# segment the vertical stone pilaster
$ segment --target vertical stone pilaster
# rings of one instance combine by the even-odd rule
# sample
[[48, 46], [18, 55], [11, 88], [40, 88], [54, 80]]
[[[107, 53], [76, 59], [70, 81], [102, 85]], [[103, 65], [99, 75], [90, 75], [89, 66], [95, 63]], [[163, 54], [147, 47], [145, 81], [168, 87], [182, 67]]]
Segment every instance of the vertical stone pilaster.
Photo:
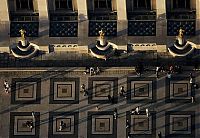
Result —
[[6, 39], [9, 39], [10, 25], [9, 16], [8, 5], [8, 1], [6, 0], [1, 0], [0, 3], [0, 40], [2, 40], [2, 41]]
[[198, 43], [199, 45], [200, 43], [200, 1], [198, 0], [196, 0], [196, 34], [198, 38], [197, 37]]
[[44, 36], [48, 37], [49, 35], [49, 25], [48, 10], [48, 5], [47, 0], [37, 0], [38, 2], [39, 19], [39, 37]]
[[117, 11], [117, 35], [120, 36], [127, 36], [127, 27], [128, 29], [127, 18], [126, 4], [126, 0], [118, 0], [116, 1]]
[[166, 11], [166, 0], [156, 0], [156, 9], [157, 15], [156, 30], [156, 34], [157, 38], [159, 35], [159, 37], [166, 36], [167, 34], [167, 26]]
[[87, 0], [77, 0], [78, 14], [78, 41], [79, 45], [86, 45], [87, 43], [86, 41], [88, 37], [88, 25], [89, 21], [88, 20], [87, 5]]

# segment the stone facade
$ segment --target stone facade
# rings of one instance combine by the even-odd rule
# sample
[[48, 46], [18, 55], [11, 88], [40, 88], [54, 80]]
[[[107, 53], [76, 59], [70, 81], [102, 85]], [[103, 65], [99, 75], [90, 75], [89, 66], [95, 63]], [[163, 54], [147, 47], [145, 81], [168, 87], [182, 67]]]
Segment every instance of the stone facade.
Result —
[[[58, 35], [55, 37], [50, 37], [49, 32], [51, 23], [50, 22], [49, 12], [54, 8], [52, 3], [49, 1], [38, 0], [34, 0], [34, 11], [39, 12], [39, 21], [38, 36], [30, 37], [29, 38], [30, 41], [38, 45], [47, 47], [51, 44], [78, 44], [80, 52], [83, 45], [83, 49], [84, 48], [96, 40], [96, 37], [89, 35], [90, 25], [89, 15], [88, 11], [91, 10], [91, 5], [88, 4], [91, 3], [91, 0], [73, 0], [73, 10], [78, 12], [77, 18], [77, 22], [78, 26], [73, 30], [73, 25], [71, 30], [66, 30], [66, 32], [69, 32], [68, 35]], [[169, 43], [174, 41], [174, 37], [168, 36], [169, 34], [167, 31], [167, 24], [168, 22], [166, 8], [166, 0], [152, 0], [151, 4], [152, 10], [156, 12], [156, 16], [155, 20], [156, 24], [154, 25], [155, 31], [148, 36], [149, 33], [137, 35], [128, 35], [128, 25], [127, 0], [112, 0], [112, 10], [117, 13], [117, 21], [116, 19], [117, 27], [117, 34], [112, 35], [108, 37], [108, 40], [120, 46], [125, 47], [129, 43], [155, 43], [158, 45], [168, 45]], [[11, 21], [9, 17], [11, 11], [15, 10], [14, 6], [12, 5], [10, 1], [5, 0], [1, 0], [0, 3], [0, 47], [7, 47], [17, 40], [15, 37], [11, 37], [10, 30], [14, 31], [10, 27]], [[196, 17], [194, 21], [194, 24], [196, 32], [195, 35], [188, 36], [189, 40], [198, 45], [200, 44], [200, 36], [199, 32], [200, 24], [200, 4], [199, 0], [191, 0], [191, 8], [196, 10]], [[71, 31], [73, 35], [69, 37]], [[75, 34], [73, 31], [75, 30]], [[63, 37], [56, 37], [61, 36]]]

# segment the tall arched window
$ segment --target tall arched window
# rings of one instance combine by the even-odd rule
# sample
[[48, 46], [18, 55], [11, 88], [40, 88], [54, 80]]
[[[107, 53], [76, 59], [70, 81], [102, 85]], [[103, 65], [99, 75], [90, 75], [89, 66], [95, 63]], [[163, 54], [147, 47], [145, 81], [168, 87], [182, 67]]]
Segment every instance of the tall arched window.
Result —
[[190, 0], [173, 0], [173, 8], [176, 9], [176, 8], [183, 9], [190, 9]]
[[99, 9], [106, 9], [111, 10], [112, 8], [111, 4], [111, 0], [94, 0], [94, 8], [98, 10]]
[[29, 10], [33, 11], [33, 0], [16, 0], [16, 10]]
[[132, 10], [140, 9], [144, 9], [149, 10], [151, 9], [151, 0], [131, 0], [131, 4]]
[[73, 8], [72, 4], [72, 0], [55, 0], [55, 9], [58, 10], [72, 10]]

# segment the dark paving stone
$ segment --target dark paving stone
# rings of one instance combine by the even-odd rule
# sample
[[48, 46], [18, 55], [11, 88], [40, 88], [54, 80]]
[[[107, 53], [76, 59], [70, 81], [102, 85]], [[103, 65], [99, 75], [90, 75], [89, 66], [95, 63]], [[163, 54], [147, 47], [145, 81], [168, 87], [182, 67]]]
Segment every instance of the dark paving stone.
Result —
[[[41, 96], [41, 78], [14, 78], [12, 79], [11, 92], [11, 104], [40, 104], [40, 101], [42, 97]], [[20, 89], [19, 88], [17, 88], [16, 83], [18, 82], [22, 82], [27, 84], [28, 85], [22, 85], [20, 88], [21, 89], [22, 87], [22, 89], [26, 89], [27, 86], [27, 89], [30, 85], [28, 83], [29, 83], [33, 83], [31, 82], [36, 83], [36, 96], [33, 101], [32, 97], [21, 97], [18, 92], [18, 96], [17, 98], [16, 96], [16, 92]], [[24, 100], [18, 100], [18, 98], [19, 97], [20, 98], [24, 98]], [[27, 90], [24, 90], [24, 91], [25, 92]], [[34, 93], [33, 91], [32, 93]]]
[[[79, 102], [79, 95], [80, 79], [78, 78], [51, 78], [50, 81], [50, 96], [49, 103], [52, 104], [78, 104]], [[64, 82], [62, 83], [67, 82], [75, 82], [75, 86], [74, 87], [71, 83], [71, 96], [73, 92], [74, 93], [76, 93], [75, 94], [74, 98], [75, 96], [74, 100], [68, 99], [66, 98], [68, 97], [59, 97], [58, 90], [59, 89], [55, 90], [54, 87], [54, 83], [56, 83], [57, 82], [61, 83]], [[56, 99], [55, 99], [54, 95], [55, 97], [55, 93], [58, 97], [58, 99]], [[74, 91], [76, 92], [72, 91], [72, 87], [76, 90]], [[63, 91], [64, 92], [67, 88], [66, 86]], [[60, 98], [61, 98], [60, 101], [59, 98]]]
[[[50, 112], [49, 115], [49, 124], [48, 137], [51, 138], [78, 138], [78, 132], [79, 116], [79, 112]], [[54, 131], [55, 127], [54, 125], [54, 121], [56, 121], [56, 125], [58, 126], [56, 117], [63, 119], [66, 118], [71, 117], [72, 115], [74, 119], [75, 120], [70, 123], [70, 129], [65, 130], [67, 131], [63, 131], [59, 132], [56, 128], [56, 132]], [[69, 132], [72, 130], [74, 131], [71, 133], [66, 133]]]
[[[107, 91], [111, 91], [114, 93], [112, 93], [114, 97], [114, 99], [113, 103], [117, 103], [118, 101], [118, 78], [116, 77], [89, 77], [88, 80], [88, 90], [89, 94], [88, 97], [88, 101], [90, 104], [103, 103], [110, 103], [112, 102], [108, 100], [107, 95], [105, 97], [105, 95], [103, 96], [103, 92], [110, 93]], [[102, 87], [101, 91], [99, 92], [94, 92], [98, 89], [96, 88], [94, 88], [93, 85], [94, 82], [98, 82], [99, 81], [108, 81], [113, 83], [113, 84], [112, 88], [108, 83], [99, 84], [98, 86], [100, 86], [97, 88]], [[100, 97], [101, 94], [101, 97], [104, 97], [106, 98], [102, 99]], [[104, 84], [105, 86], [105, 87], [103, 86]], [[95, 96], [95, 100], [94, 98]], [[99, 100], [98, 98], [99, 96]]]
[[[129, 112], [131, 111], [127, 111], [126, 114], [126, 120], [128, 120], [130, 125], [132, 126], [126, 129], [127, 138], [128, 136], [129, 131], [130, 133], [131, 138], [155, 138], [156, 136], [156, 112], [154, 111], [149, 111], [150, 114], [148, 119], [146, 116], [146, 112], [144, 111], [140, 111], [140, 114], [135, 116], [139, 116], [135, 119], [139, 119], [138, 117], [141, 116], [143, 116], [140, 118], [144, 120], [146, 118], [148, 120], [148, 124], [147, 121], [145, 124], [137, 124], [136, 127], [138, 128], [134, 128], [135, 123], [131, 124], [131, 116], [134, 116]], [[147, 126], [149, 127], [141, 126], [144, 125], [147, 124], [151, 126], [152, 127]], [[135, 134], [131, 133], [135, 131]], [[138, 123], [139, 123], [140, 120], [138, 120]], [[140, 128], [144, 127], [143, 128], [143, 129]], [[138, 133], [139, 131], [139, 135]], [[142, 135], [141, 133], [142, 131]], [[152, 120], [149, 120], [150, 119]], [[140, 126], [142, 127], [139, 127]], [[132, 129], [134, 130], [131, 130]]]
[[[112, 111], [102, 111], [100, 112], [88, 112], [87, 129], [87, 137], [90, 138], [117, 138], [117, 119], [114, 119], [113, 114], [115, 113]], [[96, 128], [97, 127], [99, 127], [97, 126], [102, 127], [105, 129]], [[92, 123], [93, 119], [94, 116], [95, 123]], [[103, 120], [103, 121], [98, 123], [98, 121], [100, 121]], [[105, 116], [109, 116], [111, 117], [106, 117], [105, 119]], [[92, 125], [95, 124], [95, 126]], [[108, 124], [109, 126], [109, 127], [107, 126]], [[100, 120], [97, 119], [102, 119]], [[105, 122], [107, 123], [102, 123]], [[93, 128], [94, 126], [95, 128]], [[94, 133], [93, 131], [94, 129]], [[105, 127], [107, 128], [104, 128]], [[104, 134], [105, 133], [107, 134]]]
[[[32, 112], [11, 112], [10, 115], [10, 126], [9, 137], [12, 138], [39, 138], [40, 128], [40, 114], [39, 112], [35, 112], [35, 124], [33, 120], [34, 125], [35, 135], [16, 135], [14, 134], [15, 128], [15, 117], [18, 116], [22, 116], [22, 117], [26, 116], [30, 116], [31, 119], [32, 117]], [[18, 128], [19, 126], [17, 125], [17, 132], [24, 133], [19, 131], [18, 131], [19, 129]]]
[[[165, 113], [166, 118], [165, 119], [165, 126], [166, 124], [165, 130], [165, 134], [166, 138], [178, 137], [189, 138], [194, 138], [195, 136], [195, 111], [169, 111]], [[171, 118], [171, 122], [170, 120]]]
[[[166, 99], [166, 103], [191, 103], [191, 97], [195, 97], [195, 88], [191, 87], [189, 83], [189, 79], [189, 77], [173, 77], [170, 79], [166, 78], [165, 81], [165, 86], [166, 84], [165, 89]], [[188, 85], [186, 86], [187, 91], [181, 94], [178, 94], [178, 92], [175, 92], [175, 89], [176, 85], [178, 87], [177, 85]], [[173, 85], [173, 93], [170, 97], [171, 91], [170, 86]], [[179, 81], [184, 81], [188, 82], [188, 83], [178, 82]], [[176, 90], [177, 91], [181, 90], [182, 89], [177, 89], [179, 90]], [[181, 86], [180, 86], [180, 88], [183, 87]]]
[[[127, 103], [143, 103], [156, 102], [156, 94], [157, 96], [156, 92], [157, 86], [156, 78], [154, 77], [128, 77], [127, 80]], [[137, 82], [135, 83], [134, 84], [134, 88], [135, 89], [131, 88], [131, 82]], [[139, 85], [143, 86], [145, 87], [140, 87], [138, 90]], [[134, 97], [132, 97], [132, 93], [134, 93]], [[151, 92], [150, 89], [150, 84], [151, 86]], [[140, 82], [141, 80], [141, 84]], [[137, 88], [137, 92], [136, 90]]]

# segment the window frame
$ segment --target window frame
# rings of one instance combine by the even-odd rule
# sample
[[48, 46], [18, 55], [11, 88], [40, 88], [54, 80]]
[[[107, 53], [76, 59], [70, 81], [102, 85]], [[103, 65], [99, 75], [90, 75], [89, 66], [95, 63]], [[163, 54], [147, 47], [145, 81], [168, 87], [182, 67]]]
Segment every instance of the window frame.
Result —
[[[172, 3], [173, 6], [172, 7], [173, 10], [178, 9], [191, 9], [191, 5], [190, 0], [173, 0]], [[185, 6], [184, 7], [180, 7], [180, 4], [178, 3], [184, 3]], [[189, 4], [189, 5], [188, 6], [188, 4]]]
[[[94, 10], [98, 10], [96, 11], [101, 10], [112, 11], [112, 0], [93, 0], [93, 2]], [[106, 4], [105, 8], [101, 7], [100, 8], [100, 3], [101, 1], [105, 1], [105, 6]], [[98, 4], [97, 8], [95, 2], [96, 4], [96, 1]], [[110, 4], [109, 5], [109, 3], [110, 3]], [[110, 6], [110, 7], [109, 8], [109, 6]]]
[[[144, 0], [144, 4], [145, 2], [144, 6], [145, 5], [144, 7], [140, 7], [139, 4], [139, 3], [143, 1], [141, 0], [130, 0], [131, 9], [132, 11], [139, 10], [151, 10], [152, 8], [152, 0]], [[137, 5], [136, 7], [134, 3], [137, 3]]]
[[[23, 2], [22, 1], [24, 0], [15, 0], [16, 11], [34, 11], [34, 1], [32, 0], [26, 0], [28, 5], [27, 6], [26, 4], [27, 8], [22, 8], [22, 4]], [[19, 1], [19, 4], [16, 4], [18, 3]], [[19, 5], [19, 8], [18, 6]], [[32, 6], [31, 7], [31, 5], [32, 5]]]
[[[63, 0], [54, 0], [54, 10], [57, 11], [73, 11], [73, 0], [65, 0], [67, 5], [66, 6], [65, 8], [61, 8], [62, 3], [61, 5], [62, 2], [61, 1]], [[56, 2], [58, 1], [59, 5], [59, 7], [56, 7]], [[71, 8], [69, 2], [71, 1]]]

